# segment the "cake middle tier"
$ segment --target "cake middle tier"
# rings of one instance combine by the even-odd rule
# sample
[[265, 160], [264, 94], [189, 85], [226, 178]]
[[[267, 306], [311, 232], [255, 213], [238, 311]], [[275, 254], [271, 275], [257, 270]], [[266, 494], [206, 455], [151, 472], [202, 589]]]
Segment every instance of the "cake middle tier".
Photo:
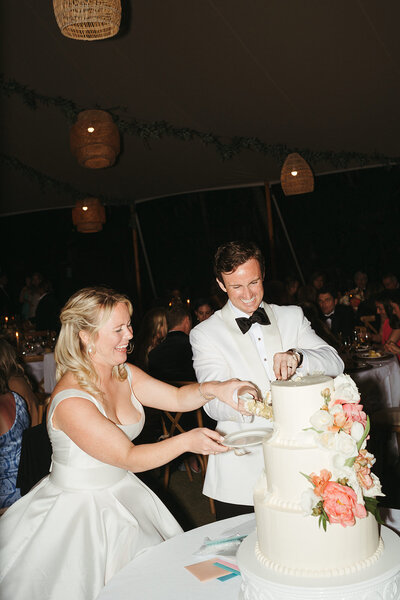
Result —
[[309, 488], [311, 484], [307, 480], [302, 473], [308, 476], [312, 473], [319, 474], [322, 469], [327, 469], [333, 472], [332, 457], [332, 452], [321, 448], [315, 445], [307, 447], [298, 447], [277, 445], [271, 440], [263, 446], [265, 467], [267, 491], [280, 500], [300, 505], [302, 493]]

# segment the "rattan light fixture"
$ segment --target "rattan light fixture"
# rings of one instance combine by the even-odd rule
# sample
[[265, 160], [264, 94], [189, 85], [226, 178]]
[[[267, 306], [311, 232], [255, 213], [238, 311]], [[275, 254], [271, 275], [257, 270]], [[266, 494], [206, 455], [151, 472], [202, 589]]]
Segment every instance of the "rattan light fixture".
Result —
[[119, 29], [121, 18], [121, 4], [120, 0], [53, 0], [53, 7], [57, 23], [63, 35], [72, 39], [89, 41], [105, 39], [116, 35]]
[[114, 122], [110, 114], [105, 111], [99, 110], [86, 110], [79, 113], [76, 123], [71, 127], [70, 134], [70, 145], [72, 153], [75, 155], [80, 165], [87, 168], [96, 169], [109, 167], [113, 165], [120, 151], [120, 138], [118, 128]]
[[314, 177], [311, 169], [307, 162], [297, 153], [293, 153], [288, 155], [282, 167], [281, 174], [281, 183], [283, 191], [286, 196], [306, 193], [314, 191]]
[[73, 223], [77, 228], [78, 232], [85, 233], [92, 233], [101, 231], [106, 220], [105, 213], [105, 208], [97, 198], [86, 198], [85, 200], [77, 201], [75, 206], [72, 210], [72, 217]]

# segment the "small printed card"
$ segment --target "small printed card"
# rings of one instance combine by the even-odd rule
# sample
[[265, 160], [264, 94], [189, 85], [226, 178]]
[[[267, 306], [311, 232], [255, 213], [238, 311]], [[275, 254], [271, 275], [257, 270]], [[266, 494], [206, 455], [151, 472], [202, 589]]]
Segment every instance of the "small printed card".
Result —
[[218, 579], [221, 581], [225, 581], [240, 574], [237, 566], [215, 558], [186, 566], [184, 567], [202, 582]]

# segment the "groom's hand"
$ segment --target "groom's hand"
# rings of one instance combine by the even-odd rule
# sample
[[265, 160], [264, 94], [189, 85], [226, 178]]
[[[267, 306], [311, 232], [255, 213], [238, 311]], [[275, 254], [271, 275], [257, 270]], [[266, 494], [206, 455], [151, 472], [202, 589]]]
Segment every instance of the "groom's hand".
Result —
[[273, 369], [277, 380], [286, 380], [290, 378], [295, 373], [300, 361], [299, 354], [294, 351], [290, 350], [286, 352], [280, 352], [275, 354], [273, 360]]

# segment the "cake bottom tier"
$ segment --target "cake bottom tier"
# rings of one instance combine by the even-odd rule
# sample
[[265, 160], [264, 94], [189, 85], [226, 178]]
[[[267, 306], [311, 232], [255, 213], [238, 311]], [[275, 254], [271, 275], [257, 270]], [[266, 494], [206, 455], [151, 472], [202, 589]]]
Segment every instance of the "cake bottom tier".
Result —
[[369, 600], [373, 599], [388, 600], [398, 600], [400, 587], [400, 566], [398, 558], [400, 554], [400, 537], [395, 533], [386, 527], [382, 527], [382, 535], [384, 542], [384, 549], [379, 559], [367, 570], [343, 576], [317, 578], [313, 577], [309, 578], [287, 575], [274, 571], [263, 566], [255, 557], [255, 548], [257, 540], [256, 531], [249, 535], [240, 545], [237, 555], [237, 561], [242, 577], [240, 600], [319, 600]]
[[354, 526], [343, 527], [339, 524], [327, 524], [326, 531], [319, 526], [317, 517], [303, 515], [300, 509], [296, 511], [273, 507], [268, 502], [268, 495], [260, 498], [255, 493], [255, 508], [258, 543], [256, 549], [257, 557], [263, 565], [278, 572], [308, 577], [332, 576], [349, 574], [370, 566], [378, 559], [383, 549], [383, 545], [375, 518], [369, 514], [365, 519], [357, 519]]

